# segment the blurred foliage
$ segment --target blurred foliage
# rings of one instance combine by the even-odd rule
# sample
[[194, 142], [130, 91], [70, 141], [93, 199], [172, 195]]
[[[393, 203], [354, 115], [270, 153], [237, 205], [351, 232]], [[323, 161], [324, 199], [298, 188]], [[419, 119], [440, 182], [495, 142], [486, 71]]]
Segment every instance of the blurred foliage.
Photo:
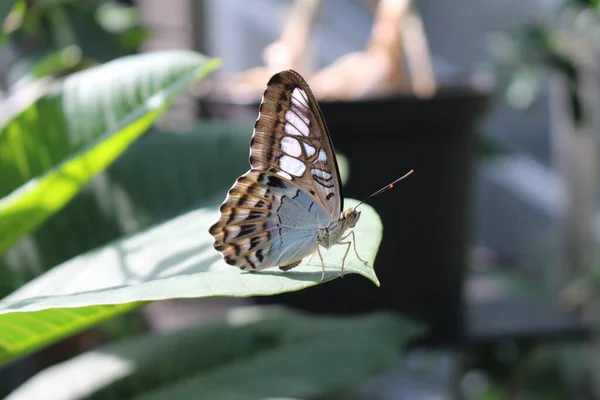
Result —
[[[597, 316], [588, 315], [591, 309], [597, 312], [597, 293], [592, 284], [600, 281], [600, 268], [592, 265], [591, 276], [584, 272], [561, 292], [561, 298], [557, 300], [555, 294], [550, 304], [561, 305], [563, 311], [585, 316], [583, 324], [592, 337], [578, 337], [581, 341], [571, 341], [566, 338], [560, 338], [552, 342], [543, 338], [522, 339], [517, 342], [491, 344], [469, 351], [470, 363], [467, 369], [472, 388], [471, 396], [463, 396], [467, 399], [520, 399], [525, 400], [552, 399], [598, 399], [599, 393], [592, 388], [600, 382], [597, 366], [598, 331]], [[547, 96], [547, 73], [558, 75], [565, 84], [567, 95], [565, 104], [576, 127], [589, 117], [584, 113], [586, 100], [581, 89], [580, 74], [590, 71], [596, 73], [600, 52], [600, 0], [567, 0], [558, 2], [555, 14], [550, 19], [521, 24], [504, 32], [494, 35], [490, 43], [490, 50], [499, 85], [508, 104], [517, 109], [526, 110], [536, 105], [541, 96]]]
[[515, 108], [525, 110], [535, 105], [545, 85], [544, 75], [547, 70], [559, 72], [566, 78], [574, 121], [579, 122], [583, 119], [580, 95], [578, 91], [579, 80], [577, 67], [574, 61], [568, 55], [563, 52], [558, 44], [557, 33], [548, 26], [537, 24], [526, 24], [510, 31], [494, 35], [490, 44], [490, 49], [498, 80], [508, 104]]
[[506, 147], [493, 138], [488, 136], [483, 133], [479, 133], [476, 137], [478, 150], [477, 153], [478, 158], [484, 160], [488, 160], [505, 155], [510, 154], [510, 150]]
[[61, 76], [126, 55], [134, 53], [148, 36], [149, 31], [141, 26], [137, 9], [125, 6], [113, 1], [75, 0], [17, 0], [4, 24], [4, 46], [9, 48], [13, 59], [0, 76], [0, 81], [4, 87], [10, 87], [24, 78], [32, 79], [48, 76]]
[[[407, 344], [423, 333], [422, 327], [391, 313], [379, 313], [355, 317], [316, 317], [281, 308], [247, 307], [232, 310], [218, 320], [165, 335], [149, 334], [119, 341], [83, 354], [47, 370], [27, 382], [9, 396], [11, 400], [37, 398], [50, 390], [58, 398], [83, 399], [125, 398], [188, 399], [209, 398], [248, 399], [263, 399], [269, 397], [288, 397], [311, 398], [324, 395], [342, 393], [393, 364]], [[72, 378], [75, 373], [78, 377], [76, 385]], [[77, 371], [89, 371], [82, 375]]]
[[572, 5], [583, 8], [589, 8], [596, 11], [596, 10], [600, 9], [600, 0], [569, 0], [565, 3]]
[[464, 372], [460, 384], [462, 397], [466, 400], [495, 400], [510, 399], [533, 400], [556, 400], [575, 399], [582, 400], [593, 399], [589, 378], [592, 360], [584, 343], [565, 341], [551, 342], [540, 339], [534, 340], [509, 341], [483, 344], [470, 348], [464, 364]]
[[0, 2], [0, 50], [5, 43], [8, 37], [8, 33], [19, 23], [19, 17], [23, 15], [23, 9], [25, 6], [24, 0], [8, 0]]
[[572, 49], [576, 46], [594, 54], [586, 54], [582, 57], [590, 56], [597, 60], [600, 49], [600, 8], [598, 0], [567, 0], [560, 3], [555, 19], [551, 20], [524, 23], [495, 35], [490, 43], [491, 60], [508, 104], [518, 109], [526, 110], [536, 103], [545, 85], [545, 73], [550, 71], [559, 73], [566, 82], [573, 121], [578, 125], [584, 119], [581, 95], [579, 91], [579, 66], [586, 61], [579, 58]]

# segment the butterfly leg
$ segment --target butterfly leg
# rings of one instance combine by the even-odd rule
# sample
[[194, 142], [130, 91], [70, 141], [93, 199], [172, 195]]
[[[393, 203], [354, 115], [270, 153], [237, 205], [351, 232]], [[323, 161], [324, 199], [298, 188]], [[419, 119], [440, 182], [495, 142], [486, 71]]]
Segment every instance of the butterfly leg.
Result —
[[341, 241], [336, 244], [347, 244], [347, 247], [344, 256], [342, 260], [341, 276], [343, 279], [344, 274], [344, 270], [345, 260], [348, 254], [350, 249], [351, 243], [350, 241]]
[[359, 260], [365, 264], [368, 264], [368, 262], [362, 259], [359, 255], [356, 248], [356, 242], [355, 235], [354, 231], [350, 231], [346, 236], [342, 237], [342, 240], [347, 239], [351, 234], [352, 238], [352, 241], [353, 247], [355, 254]]
[[324, 279], [325, 273], [325, 269], [323, 260], [322, 256], [320, 252], [320, 247], [321, 246], [317, 245], [317, 252], [321, 262], [322, 268], [322, 275], [320, 280], [319, 283], [322, 283]]

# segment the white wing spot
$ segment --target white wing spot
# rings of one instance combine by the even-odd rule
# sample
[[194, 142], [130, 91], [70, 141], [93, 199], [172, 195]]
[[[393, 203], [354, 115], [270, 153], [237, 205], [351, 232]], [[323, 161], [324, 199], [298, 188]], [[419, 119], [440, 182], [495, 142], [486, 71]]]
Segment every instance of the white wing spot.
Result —
[[320, 161], [324, 162], [327, 161], [327, 156], [324, 150], [322, 148], [319, 152], [319, 155], [317, 160]]
[[329, 180], [332, 176], [329, 172], [318, 169], [317, 170], [316, 168], [311, 170], [314, 175], [316, 175], [316, 176], [326, 180]]
[[291, 180], [293, 179], [291, 175], [284, 171], [278, 171], [277, 174], [278, 175], [285, 178], [286, 179]]
[[299, 88], [295, 88], [292, 93], [292, 104], [297, 107], [303, 106], [302, 107], [308, 108], [307, 96], [303, 90]]
[[306, 143], [303, 143], [307, 156], [310, 157], [315, 154], [316, 150], [315, 147], [312, 146]]
[[298, 116], [302, 119], [304, 123], [308, 126], [310, 122], [310, 119], [305, 115], [303, 111], [297, 108], [293, 109], [297, 112]]
[[303, 175], [306, 169], [305, 164], [298, 159], [285, 155], [279, 159], [280, 169], [292, 175], [299, 177]]
[[298, 135], [302, 135], [301, 133], [296, 127], [289, 123], [286, 123], [284, 126], [284, 130], [286, 134], [297, 136]]
[[284, 152], [290, 155], [295, 157], [299, 157], [302, 153], [300, 144], [297, 139], [290, 137], [285, 136], [281, 140], [281, 147]]
[[288, 134], [293, 135], [298, 135], [309, 136], [309, 129], [308, 124], [293, 111], [292, 110], [288, 110], [285, 115], [287, 121], [284, 127], [284, 131]]

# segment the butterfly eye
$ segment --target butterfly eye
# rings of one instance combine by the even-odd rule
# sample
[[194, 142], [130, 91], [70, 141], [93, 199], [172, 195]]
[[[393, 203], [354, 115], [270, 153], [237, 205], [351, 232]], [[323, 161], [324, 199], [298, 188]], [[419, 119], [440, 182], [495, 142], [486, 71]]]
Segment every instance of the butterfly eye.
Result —
[[347, 222], [349, 228], [353, 228], [356, 224], [360, 216], [360, 212], [352, 209], [350, 209], [345, 212], [344, 213], [344, 218]]
[[348, 209], [344, 211], [341, 216], [342, 219], [350, 220], [350, 221], [358, 219], [358, 217], [360, 214], [360, 212], [353, 209]]

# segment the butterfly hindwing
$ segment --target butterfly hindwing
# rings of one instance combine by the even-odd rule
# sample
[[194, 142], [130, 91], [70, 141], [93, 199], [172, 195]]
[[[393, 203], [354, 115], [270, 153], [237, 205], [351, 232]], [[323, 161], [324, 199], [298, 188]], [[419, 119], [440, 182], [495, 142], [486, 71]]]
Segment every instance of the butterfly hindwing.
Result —
[[341, 183], [336, 160], [331, 141], [319, 107], [308, 85], [300, 75], [293, 71], [287, 70], [274, 75], [270, 80], [264, 93], [250, 146], [250, 164], [253, 169], [270, 171], [292, 182], [307, 193], [316, 198], [323, 206], [332, 220], [338, 219], [342, 208]]
[[219, 220], [210, 229], [210, 233], [215, 237], [214, 247], [223, 253], [226, 262], [246, 270], [258, 270], [271, 267], [293, 265], [316, 250], [316, 232], [330, 223], [326, 210], [317, 202], [292, 183], [272, 173], [252, 170], [240, 177], [229, 191], [226, 200], [220, 207], [221, 214]]

